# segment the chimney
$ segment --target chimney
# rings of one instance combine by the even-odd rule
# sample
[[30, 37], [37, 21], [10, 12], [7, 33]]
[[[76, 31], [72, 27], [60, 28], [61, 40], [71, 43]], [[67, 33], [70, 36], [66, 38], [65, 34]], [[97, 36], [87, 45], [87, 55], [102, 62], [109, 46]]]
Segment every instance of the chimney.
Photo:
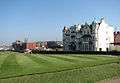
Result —
[[116, 35], [116, 32], [114, 32], [114, 35]]
[[120, 34], [119, 30], [118, 32], [117, 30], [117, 35]]

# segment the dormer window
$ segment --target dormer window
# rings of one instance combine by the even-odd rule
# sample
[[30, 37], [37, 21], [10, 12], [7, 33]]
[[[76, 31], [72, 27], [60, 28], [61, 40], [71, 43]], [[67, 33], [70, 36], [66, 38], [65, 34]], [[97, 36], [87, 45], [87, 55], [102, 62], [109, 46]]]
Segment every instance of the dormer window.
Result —
[[71, 31], [71, 33], [75, 33], [75, 31]]

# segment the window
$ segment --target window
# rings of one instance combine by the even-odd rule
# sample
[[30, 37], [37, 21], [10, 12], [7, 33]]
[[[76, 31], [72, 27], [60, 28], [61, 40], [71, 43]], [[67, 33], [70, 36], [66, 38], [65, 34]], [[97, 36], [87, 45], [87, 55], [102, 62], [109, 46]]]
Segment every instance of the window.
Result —
[[73, 33], [75, 33], [75, 31], [70, 32]]
[[99, 48], [99, 51], [102, 51], [102, 48]]
[[107, 53], [109, 50], [107, 47], [106, 49]]
[[88, 30], [87, 34], [90, 34]]
[[70, 34], [65, 34], [66, 36], [70, 36]]
[[75, 38], [75, 35], [72, 35], [71, 38]]

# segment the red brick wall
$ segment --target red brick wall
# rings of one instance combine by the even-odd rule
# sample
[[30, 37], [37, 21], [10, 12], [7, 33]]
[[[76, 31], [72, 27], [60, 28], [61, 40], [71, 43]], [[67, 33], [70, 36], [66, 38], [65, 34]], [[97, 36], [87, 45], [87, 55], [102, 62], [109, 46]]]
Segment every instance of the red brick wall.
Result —
[[114, 32], [114, 43], [120, 43], [120, 32]]
[[37, 43], [26, 43], [26, 49], [35, 49], [37, 45], [35, 44]]

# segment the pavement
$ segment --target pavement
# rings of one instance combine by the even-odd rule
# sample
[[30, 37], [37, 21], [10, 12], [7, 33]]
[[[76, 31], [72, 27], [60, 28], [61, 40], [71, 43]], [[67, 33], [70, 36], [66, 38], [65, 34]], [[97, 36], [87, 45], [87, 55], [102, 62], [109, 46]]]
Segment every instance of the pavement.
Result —
[[103, 80], [96, 83], [120, 83], [120, 78], [118, 79], [107, 80]]

